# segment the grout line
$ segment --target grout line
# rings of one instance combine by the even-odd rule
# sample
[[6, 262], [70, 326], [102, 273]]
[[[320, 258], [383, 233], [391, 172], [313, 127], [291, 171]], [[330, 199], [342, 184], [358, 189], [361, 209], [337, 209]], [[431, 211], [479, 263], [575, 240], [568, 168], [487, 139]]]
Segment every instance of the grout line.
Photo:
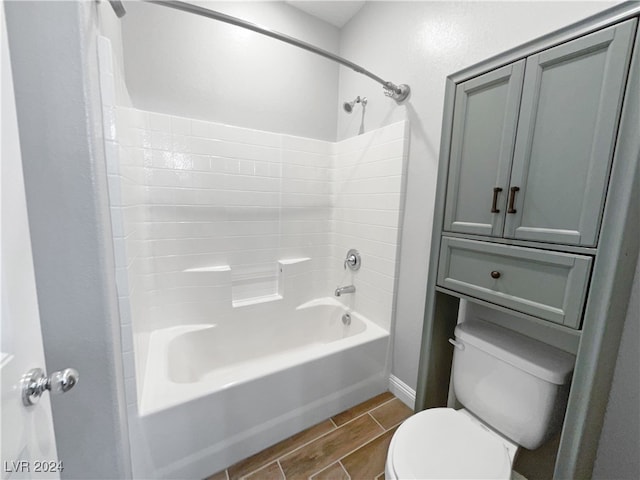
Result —
[[[273, 461], [269, 462], [250, 472], [240, 477], [239, 476], [239, 480], [245, 480], [250, 476], [255, 474], [260, 471], [264, 469], [273, 463], [278, 463], [279, 466], [280, 464], [275, 460]], [[286, 475], [284, 478], [286, 479]]]
[[371, 408], [368, 412], [370, 412], [376, 410], [385, 405], [397, 399], [397, 397], [396, 396], [392, 394], [392, 398], [376, 406]]
[[317, 476], [323, 472], [324, 472], [333, 466], [337, 464], [340, 466], [349, 479], [351, 479], [351, 477], [349, 473], [344, 466], [338, 459], [337, 461], [333, 462], [319, 470], [311, 474], [307, 477], [307, 480], [314, 480]]
[[411, 417], [407, 417], [406, 419], [402, 420], [396, 424], [392, 425], [387, 431], [392, 429], [400, 425], [404, 422], [404, 421], [409, 420], [407, 419]]
[[225, 469], [226, 480], [230, 480], [230, 478], [228, 469], [229, 468]]
[[342, 464], [342, 460], [364, 447], [386, 433], [386, 431], [384, 431], [372, 438], [368, 441], [360, 445], [356, 448], [355, 448], [344, 455], [337, 460], [339, 462]]
[[340, 460], [339, 459], [337, 463], [342, 467], [342, 468], [346, 474], [349, 480], [350, 478], [351, 480], [351, 476]]
[[377, 409], [383, 406], [397, 398], [395, 394], [391, 399], [387, 400], [380, 404], [375, 406], [368, 410], [351, 419], [344, 423], [339, 426], [336, 425], [332, 418], [331, 419], [334, 424], [338, 428], [340, 428], [367, 414], [372, 411]]
[[[276, 463], [277, 461], [280, 466], [280, 460], [294, 452], [327, 435], [333, 432], [339, 428], [339, 427], [336, 426], [331, 430], [324, 433], [300, 445], [293, 449], [288, 451], [275, 459]], [[335, 426], [335, 423], [330, 419], [334, 426]]]
[[370, 411], [366, 413], [370, 414], [369, 415], [377, 425], [379, 425], [386, 433], [387, 429], [379, 423], [371, 413], [371, 411]]
[[283, 477], [283, 479], [287, 480], [286, 479], [286, 475], [279, 461], [280, 460], [276, 460], [276, 462], [278, 466], [279, 467]]
[[[264, 464], [253, 470], [245, 474], [238, 477], [238, 480], [243, 480], [261, 470], [269, 465], [274, 462], [269, 462], [265, 464]], [[227, 479], [230, 480], [230, 478]], [[227, 471], [228, 473], [228, 468]]]
[[329, 419], [336, 429], [339, 428], [337, 424], [335, 422], [331, 416]]
[[350, 451], [338, 459], [337, 461], [341, 463], [343, 459], [344, 459], [358, 450], [376, 440], [387, 432], [383, 427], [383, 431], [369, 440]]

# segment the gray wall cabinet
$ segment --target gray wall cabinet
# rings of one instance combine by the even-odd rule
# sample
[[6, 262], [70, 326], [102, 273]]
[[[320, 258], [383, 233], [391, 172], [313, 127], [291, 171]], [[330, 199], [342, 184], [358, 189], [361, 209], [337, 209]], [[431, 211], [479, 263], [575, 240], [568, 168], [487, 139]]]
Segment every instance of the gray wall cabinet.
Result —
[[577, 357], [561, 436], [538, 450], [521, 454], [530, 466], [538, 463], [535, 456], [556, 456], [554, 472], [521, 472], [540, 477], [587, 478], [591, 475], [640, 244], [640, 189], [638, 175], [640, 156], [640, 39], [638, 32], [639, 2], [622, 4], [449, 76], [447, 80], [421, 354], [415, 410], [456, 404], [455, 394], [449, 392], [452, 350], [448, 343], [460, 315], [460, 299], [483, 305], [488, 320], [571, 352]]
[[541, 52], [459, 84], [456, 88], [444, 231], [591, 247], [596, 246], [630, 58], [635, 20], [630, 20]]

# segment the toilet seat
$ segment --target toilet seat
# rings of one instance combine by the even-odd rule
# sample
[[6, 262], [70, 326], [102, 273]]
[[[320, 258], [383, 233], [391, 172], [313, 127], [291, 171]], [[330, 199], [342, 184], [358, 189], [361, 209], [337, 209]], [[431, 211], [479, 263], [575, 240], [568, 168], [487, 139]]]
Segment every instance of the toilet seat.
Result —
[[513, 459], [517, 446], [490, 430], [466, 412], [447, 408], [433, 408], [421, 412], [411, 417], [400, 426], [394, 435], [388, 451], [386, 470], [387, 478], [403, 479], [463, 479], [467, 478], [480, 479], [510, 479]]

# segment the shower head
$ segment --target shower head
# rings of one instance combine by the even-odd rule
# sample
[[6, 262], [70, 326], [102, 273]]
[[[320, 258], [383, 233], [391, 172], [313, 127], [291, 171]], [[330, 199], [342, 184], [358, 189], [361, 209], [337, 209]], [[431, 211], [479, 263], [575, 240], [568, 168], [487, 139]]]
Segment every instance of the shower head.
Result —
[[367, 102], [367, 98], [358, 96], [353, 101], [349, 102], [344, 102], [343, 105], [343, 109], [348, 113], [352, 113], [354, 105], [358, 103], [362, 103], [363, 107], [366, 106]]
[[347, 113], [351, 113], [355, 102], [353, 101], [351, 102], [344, 102], [343, 107], [344, 109]]

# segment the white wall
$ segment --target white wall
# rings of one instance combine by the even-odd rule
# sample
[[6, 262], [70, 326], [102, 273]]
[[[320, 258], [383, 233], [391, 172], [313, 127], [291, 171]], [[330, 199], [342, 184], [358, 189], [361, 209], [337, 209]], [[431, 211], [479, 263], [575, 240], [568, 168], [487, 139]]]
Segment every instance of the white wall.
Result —
[[[295, 47], [244, 29], [206, 18], [142, 2], [125, 2], [127, 13], [122, 20], [123, 51], [126, 81], [134, 107], [145, 110], [324, 140], [334, 140], [337, 105], [338, 64]], [[200, 2], [194, 4], [222, 12], [308, 42], [331, 52], [338, 52], [338, 29], [282, 2]]]
[[[393, 101], [382, 96], [381, 87], [372, 81], [345, 68], [341, 68], [339, 98], [342, 102], [358, 95], [368, 97], [365, 129], [375, 128], [406, 117], [410, 120], [411, 130], [407, 191], [401, 250], [393, 364], [393, 374], [414, 389], [416, 385], [427, 273], [446, 75], [597, 12], [613, 4], [589, 2], [368, 2], [341, 31], [340, 54], [391, 81], [410, 84], [412, 93], [405, 105], [397, 106]], [[352, 135], [360, 128], [360, 117], [339, 112], [337, 134], [339, 139]]]

